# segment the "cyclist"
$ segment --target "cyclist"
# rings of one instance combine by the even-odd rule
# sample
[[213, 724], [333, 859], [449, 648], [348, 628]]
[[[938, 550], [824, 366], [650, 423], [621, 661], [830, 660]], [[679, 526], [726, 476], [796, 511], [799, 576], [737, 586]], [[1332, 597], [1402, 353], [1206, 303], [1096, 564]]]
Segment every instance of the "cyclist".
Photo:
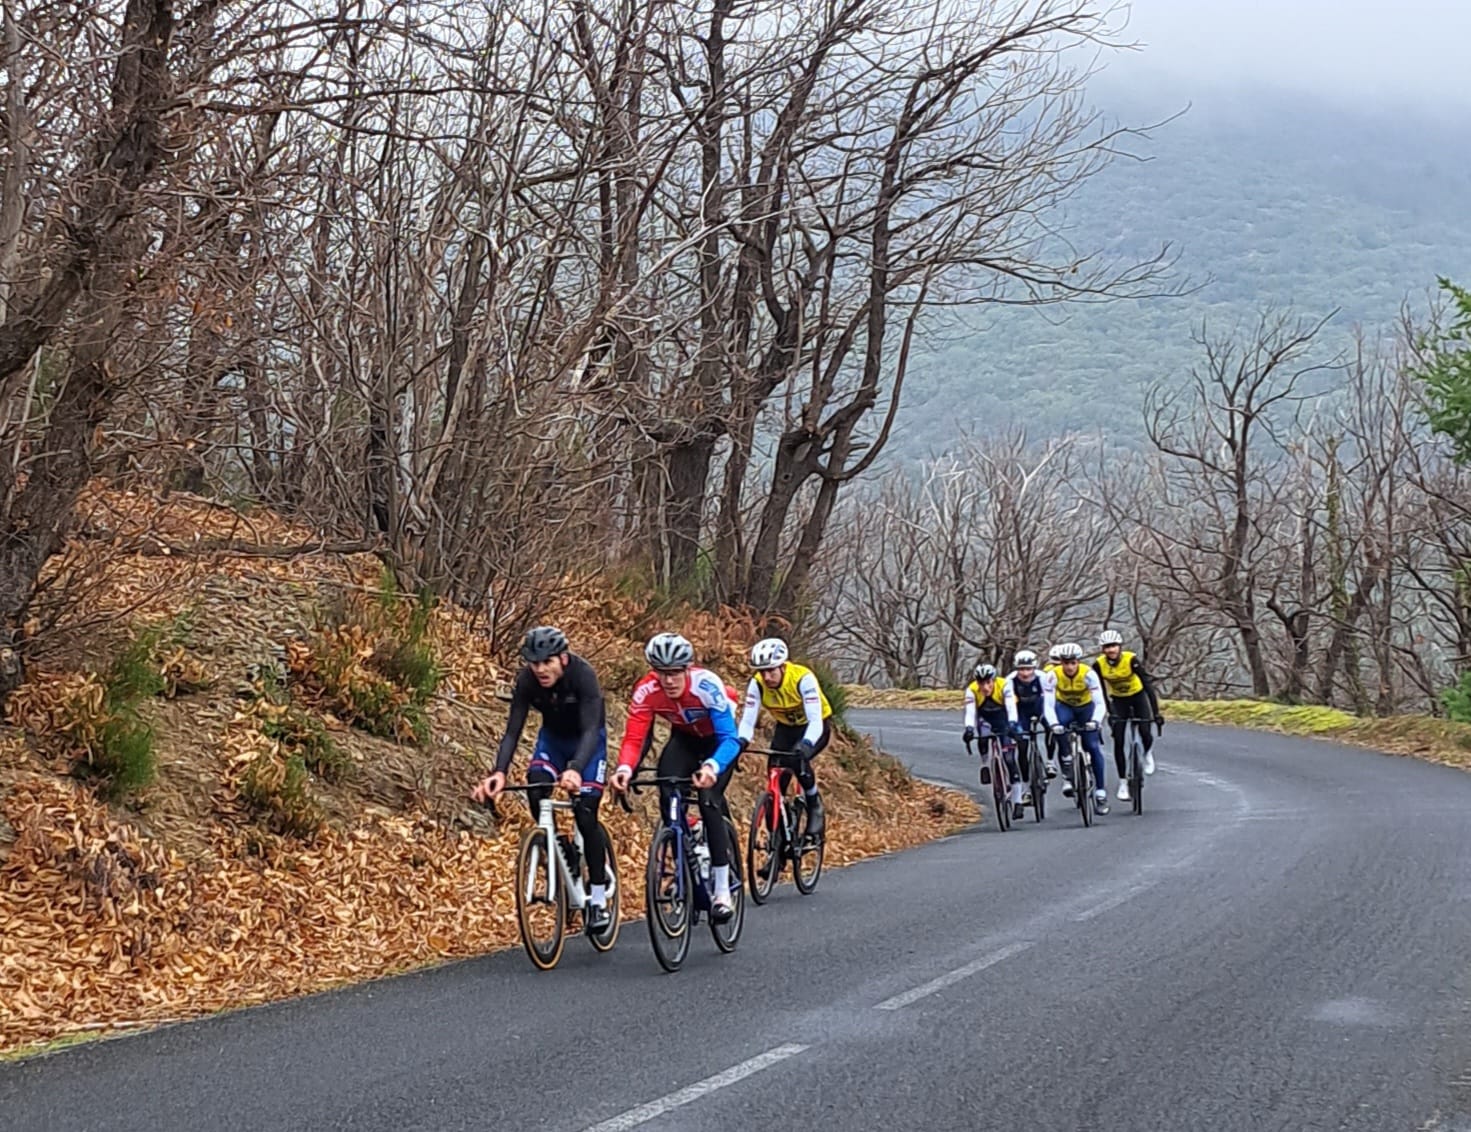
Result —
[[[714, 890], [710, 917], [717, 923], [727, 923], [734, 914], [729, 875], [731, 846], [726, 825], [727, 810], [724, 794], [740, 751], [734, 705], [723, 681], [709, 670], [695, 666], [693, 646], [682, 635], [665, 632], [652, 637], [646, 645], [645, 656], [652, 670], [634, 687], [617, 767], [610, 782], [615, 791], [624, 791], [645, 751], [656, 716], [668, 723], [672, 732], [657, 761], [659, 776], [692, 776], [710, 853]], [[661, 812], [667, 813], [671, 788], [660, 784]]]
[[[1056, 672], [1044, 685], [1043, 713], [1054, 734], [1060, 737], [1067, 726], [1076, 723], [1083, 725], [1082, 739], [1084, 748], [1092, 761], [1095, 779], [1095, 809], [1100, 814], [1107, 814], [1106, 765], [1098, 733], [1107, 709], [1101, 682], [1095, 670], [1081, 663], [1083, 649], [1075, 643], [1064, 643], [1058, 647], [1059, 666]], [[1073, 797], [1070, 760], [1066, 754], [1068, 747], [1060, 742], [1060, 749], [1063, 753], [1064, 796]]]
[[596, 935], [605, 932], [612, 922], [607, 907], [607, 847], [597, 815], [605, 783], [607, 751], [604, 698], [596, 675], [589, 662], [570, 652], [566, 636], [556, 627], [538, 626], [527, 632], [519, 655], [526, 663], [514, 681], [509, 715], [493, 771], [471, 793], [478, 802], [491, 801], [501, 793], [530, 709], [536, 707], [542, 718], [527, 774], [528, 783], [546, 782], [545, 788], [528, 791], [527, 798], [535, 820], [554, 783], [576, 798], [572, 811], [584, 844], [590, 886], [587, 929]]
[[[983, 663], [977, 665], [974, 671], [975, 678], [965, 689], [965, 725], [963, 737], [967, 745], [979, 736], [983, 739], [991, 735], [998, 737], [1002, 744], [1002, 752], [1011, 781], [1011, 799], [1014, 817], [1023, 818], [1025, 802], [1030, 800], [1017, 762], [1016, 745], [1012, 740], [1007, 709], [1003, 701], [1002, 690], [994, 665]], [[989, 773], [983, 750], [983, 772]]]
[[[755, 673], [749, 683], [738, 730], [742, 750], [752, 741], [762, 705], [776, 720], [771, 743], [773, 749], [790, 753], [784, 756], [774, 756], [770, 759], [795, 776], [806, 794], [807, 832], [814, 840], [821, 838], [825, 827], [824, 811], [810, 760], [826, 748], [831, 738], [830, 718], [833, 710], [815, 674], [804, 666], [790, 661], [787, 644], [776, 637], [760, 640], [751, 649], [750, 660]], [[788, 779], [783, 775], [783, 789]]]
[[1093, 664], [1100, 677], [1108, 700], [1108, 709], [1113, 735], [1114, 758], [1120, 781], [1116, 797], [1122, 801], [1131, 801], [1127, 777], [1125, 745], [1129, 719], [1141, 720], [1141, 739], [1144, 752], [1144, 773], [1153, 775], [1155, 766], [1152, 750], [1154, 738], [1149, 722], [1162, 729], [1163, 721], [1152, 680], [1135, 653], [1124, 650], [1122, 634], [1115, 630], [1103, 630], [1097, 639], [1102, 651]]
[[[1011, 732], [1017, 741], [1019, 766], [1023, 768], [1025, 781], [1030, 781], [1031, 732], [1035, 724], [1042, 718], [1043, 678], [1038, 672], [1036, 653], [1026, 649], [1016, 652], [1014, 659], [1014, 671], [1006, 677], [1003, 686], [1003, 698]], [[1045, 760], [1047, 778], [1057, 777], [1056, 763], [1050, 753]]]

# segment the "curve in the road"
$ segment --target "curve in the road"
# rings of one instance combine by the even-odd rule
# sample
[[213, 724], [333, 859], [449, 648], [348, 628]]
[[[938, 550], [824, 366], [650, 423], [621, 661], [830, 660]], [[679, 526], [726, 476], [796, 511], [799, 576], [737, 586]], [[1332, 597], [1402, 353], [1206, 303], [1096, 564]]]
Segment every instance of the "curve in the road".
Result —
[[[810, 900], [783, 886], [768, 906], [752, 910], [739, 951], [723, 958], [702, 938], [679, 976], [661, 976], [635, 932], [608, 957], [572, 949], [557, 972], [537, 976], [515, 952], [0, 1068], [0, 1127], [7, 1129], [632, 1129], [726, 1129], [773, 1122], [806, 1128], [1303, 1129], [1471, 1129], [1471, 1034], [1465, 950], [1471, 935], [1471, 841], [1465, 834], [1471, 775], [1300, 739], [1172, 725], [1141, 818], [1116, 810], [1085, 831], [1073, 810], [1057, 804], [1041, 826], [1026, 820], [1006, 834], [983, 828], [828, 874]], [[975, 773], [945, 712], [851, 712], [923, 777], [969, 786]]]

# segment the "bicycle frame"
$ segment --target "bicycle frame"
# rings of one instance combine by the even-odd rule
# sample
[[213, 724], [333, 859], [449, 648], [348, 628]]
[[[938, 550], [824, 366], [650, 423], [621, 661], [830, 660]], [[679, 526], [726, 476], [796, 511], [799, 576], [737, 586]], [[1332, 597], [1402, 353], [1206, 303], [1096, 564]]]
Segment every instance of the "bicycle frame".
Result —
[[[580, 875], [575, 875], [559, 845], [554, 814], [559, 810], [570, 811], [575, 807], [571, 801], [547, 797], [538, 806], [537, 825], [546, 832], [548, 847], [558, 847], [548, 855], [555, 859], [555, 868], [550, 860], [545, 862], [547, 885], [547, 899], [553, 903], [557, 898], [557, 883], [565, 885], [571, 906], [579, 910], [586, 907], [588, 895], [583, 886]], [[573, 837], [580, 859], [585, 859], [586, 848], [581, 832], [573, 822]], [[550, 789], [549, 784], [507, 786], [503, 792], [528, 792], [534, 789]], [[542, 867], [542, 862], [534, 862], [533, 873]]]
[[[687, 818], [689, 801], [685, 791], [689, 779], [664, 779], [664, 783], [672, 787], [667, 812], [661, 813], [661, 823], [675, 831], [675, 897], [682, 900], [687, 896], [685, 886], [688, 880], [693, 879], [693, 908], [697, 911], [709, 911], [713, 903], [713, 890], [688, 864], [690, 855], [690, 835]], [[630, 788], [635, 790], [657, 786], [661, 780], [657, 778], [630, 781]]]

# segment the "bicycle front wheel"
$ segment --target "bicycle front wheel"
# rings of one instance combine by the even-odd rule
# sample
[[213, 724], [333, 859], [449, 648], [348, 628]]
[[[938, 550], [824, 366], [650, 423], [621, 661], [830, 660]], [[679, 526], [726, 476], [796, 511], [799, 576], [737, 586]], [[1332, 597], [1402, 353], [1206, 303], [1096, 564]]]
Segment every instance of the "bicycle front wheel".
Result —
[[993, 746], [988, 757], [993, 798], [998, 827], [1003, 833], [1009, 829], [1011, 816], [1009, 791], [1003, 765]]
[[728, 953], [735, 949], [743, 929], [745, 902], [745, 889], [739, 855], [734, 849], [738, 842], [738, 833], [732, 821], [726, 818], [728, 836], [730, 881], [733, 914], [730, 920], [723, 924], [718, 924], [711, 918], [711, 929], [716, 944], [721, 952]]
[[824, 857], [825, 836], [810, 841], [807, 835], [808, 813], [805, 800], [797, 799], [792, 803], [796, 810], [796, 819], [793, 823], [795, 838], [794, 862], [793, 867], [795, 885], [802, 895], [810, 895], [815, 891], [821, 875]]
[[553, 851], [544, 829], [537, 827], [526, 831], [521, 841], [516, 872], [516, 898], [519, 928], [524, 949], [534, 965], [540, 970], [550, 970], [556, 966], [563, 952], [568, 909], [565, 885], [557, 885], [554, 898], [549, 891], [550, 877], [557, 864], [551, 855]]
[[1029, 782], [1035, 821], [1041, 822], [1045, 816], [1046, 768], [1037, 744], [1033, 742], [1029, 754]]
[[610, 916], [610, 925], [606, 932], [600, 935], [590, 934], [588, 938], [594, 949], [600, 952], [606, 952], [612, 949], [617, 939], [621, 924], [621, 907], [620, 882], [617, 870], [615, 851], [612, 838], [606, 827], [599, 823], [603, 833], [604, 841], [608, 848], [607, 856], [608, 896], [606, 908]]
[[772, 796], [769, 790], [759, 795], [752, 813], [748, 835], [746, 853], [746, 873], [750, 880], [750, 895], [757, 905], [763, 904], [774, 888], [782, 868], [782, 837], [780, 820], [776, 820]]
[[668, 972], [678, 971], [688, 953], [692, 884], [686, 868], [682, 867], [676, 833], [667, 826], [662, 826], [651, 841], [646, 871], [646, 920], [652, 946], [659, 964]]
[[1136, 731], [1130, 753], [1129, 768], [1130, 774], [1129, 778], [1133, 813], [1137, 815], [1142, 814], [1142, 795], [1144, 786], [1143, 757], [1142, 745]]
[[1091, 778], [1091, 757], [1081, 744], [1075, 742], [1073, 746], [1073, 759], [1076, 800], [1085, 827], [1091, 826], [1093, 819], [1094, 796]]

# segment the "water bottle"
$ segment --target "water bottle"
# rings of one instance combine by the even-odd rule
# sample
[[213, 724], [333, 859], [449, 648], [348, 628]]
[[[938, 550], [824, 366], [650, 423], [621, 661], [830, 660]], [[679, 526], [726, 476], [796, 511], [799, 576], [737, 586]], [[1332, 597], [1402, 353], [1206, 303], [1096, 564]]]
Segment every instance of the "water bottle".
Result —
[[708, 882], [711, 875], [711, 861], [709, 849], [704, 834], [704, 827], [702, 821], [697, 815], [689, 828], [699, 879], [703, 882]]

